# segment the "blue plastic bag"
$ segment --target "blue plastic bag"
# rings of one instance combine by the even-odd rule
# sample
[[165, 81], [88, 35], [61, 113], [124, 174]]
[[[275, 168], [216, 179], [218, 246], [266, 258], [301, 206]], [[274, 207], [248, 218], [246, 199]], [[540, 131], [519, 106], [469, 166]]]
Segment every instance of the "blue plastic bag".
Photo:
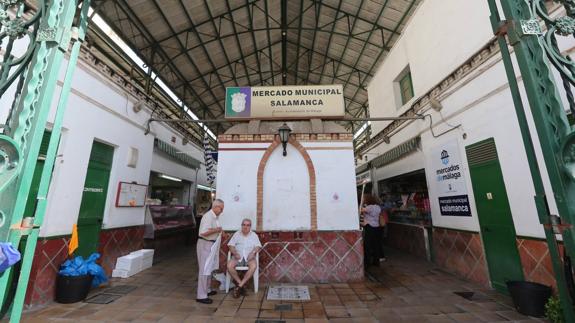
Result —
[[78, 256], [71, 260], [67, 260], [62, 264], [60, 269], [59, 274], [65, 276], [80, 276], [89, 274], [93, 276], [92, 287], [97, 287], [101, 284], [106, 282], [108, 279], [102, 267], [96, 263], [96, 260], [100, 258], [100, 253], [94, 253], [88, 257], [85, 261], [82, 256]]
[[4, 272], [7, 269], [17, 263], [21, 259], [21, 255], [19, 251], [13, 247], [11, 243], [7, 242], [8, 243], [0, 243], [0, 255], [1, 253], [0, 260], [0, 273]]
[[88, 258], [87, 263], [87, 270], [89, 274], [93, 276], [92, 285], [92, 287], [97, 287], [102, 284], [108, 281], [108, 279], [102, 267], [96, 263], [96, 260], [100, 258], [100, 254], [98, 253], [94, 253]]

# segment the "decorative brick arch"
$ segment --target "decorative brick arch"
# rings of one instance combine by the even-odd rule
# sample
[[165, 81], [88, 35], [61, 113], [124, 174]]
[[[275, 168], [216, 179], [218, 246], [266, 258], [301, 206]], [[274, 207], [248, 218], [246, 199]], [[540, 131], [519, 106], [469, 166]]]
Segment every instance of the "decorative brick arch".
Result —
[[[316, 178], [314, 165], [306, 149], [296, 140], [290, 137], [289, 142], [301, 154], [305, 161], [308, 169], [310, 188], [310, 218], [311, 230], [317, 230], [317, 213], [316, 190]], [[272, 153], [281, 143], [277, 136], [265, 152], [259, 164], [257, 176], [257, 231], [263, 231], [263, 177], [266, 165]]]

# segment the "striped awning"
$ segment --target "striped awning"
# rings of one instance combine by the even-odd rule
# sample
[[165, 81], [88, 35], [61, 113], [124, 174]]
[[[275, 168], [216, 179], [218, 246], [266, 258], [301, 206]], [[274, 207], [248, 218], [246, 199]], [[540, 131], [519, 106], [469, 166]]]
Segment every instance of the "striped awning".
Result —
[[357, 167], [356, 168], [356, 174], [358, 174], [362, 173], [370, 168], [370, 163], [365, 163]]
[[157, 150], [162, 152], [166, 154], [169, 158], [186, 166], [195, 169], [199, 169], [201, 162], [189, 155], [182, 152], [173, 146], [163, 141], [156, 138], [154, 142], [154, 145]]
[[379, 168], [398, 160], [410, 154], [420, 148], [421, 138], [418, 136], [407, 141], [395, 147], [381, 155], [373, 159], [370, 163], [374, 168]]

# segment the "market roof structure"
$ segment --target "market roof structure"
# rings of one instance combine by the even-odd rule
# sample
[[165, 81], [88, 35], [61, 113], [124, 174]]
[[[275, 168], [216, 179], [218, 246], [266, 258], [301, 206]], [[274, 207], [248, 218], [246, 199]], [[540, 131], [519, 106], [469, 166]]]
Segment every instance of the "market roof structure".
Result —
[[[207, 0], [93, 0], [93, 8], [108, 24], [146, 63], [200, 119], [224, 119], [225, 87], [237, 86], [343, 84], [347, 118], [368, 116], [367, 84], [403, 30], [408, 20], [421, 0], [247, 0], [241, 1]], [[214, 133], [219, 133], [233, 125], [228, 122], [208, 125]], [[355, 129], [363, 124], [358, 122]]]

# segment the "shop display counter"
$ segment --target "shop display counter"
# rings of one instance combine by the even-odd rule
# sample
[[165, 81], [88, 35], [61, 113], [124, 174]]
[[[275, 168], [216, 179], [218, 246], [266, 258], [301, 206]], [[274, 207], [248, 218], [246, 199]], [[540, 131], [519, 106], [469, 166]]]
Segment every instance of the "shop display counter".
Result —
[[148, 205], [146, 212], [144, 243], [146, 248], [161, 249], [165, 249], [189, 244], [195, 240], [196, 230], [196, 223], [192, 206], [188, 206], [172, 205], [168, 206], [160, 205]]
[[428, 260], [432, 261], [431, 239], [432, 229], [431, 214], [424, 210], [412, 208], [395, 208], [389, 210], [389, 215], [388, 236], [387, 243], [391, 246], [418, 256], [424, 257]]
[[431, 217], [430, 213], [422, 210], [414, 209], [405, 209], [395, 208], [389, 210], [389, 222], [393, 223], [414, 225], [418, 226], [427, 227], [431, 227]]

